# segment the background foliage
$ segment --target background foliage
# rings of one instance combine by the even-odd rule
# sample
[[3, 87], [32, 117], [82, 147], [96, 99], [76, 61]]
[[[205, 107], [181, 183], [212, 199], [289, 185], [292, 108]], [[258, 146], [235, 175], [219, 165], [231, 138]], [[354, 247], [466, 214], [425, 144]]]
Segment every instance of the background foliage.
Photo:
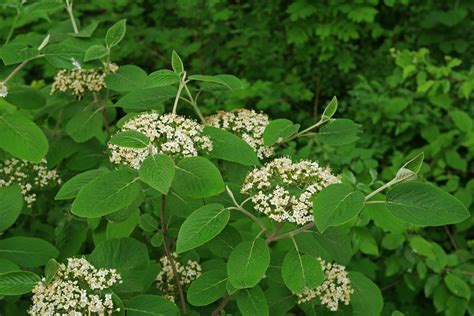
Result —
[[[170, 68], [171, 50], [178, 51], [189, 73], [217, 74], [224, 73], [234, 74], [244, 82], [245, 89], [230, 93], [217, 93], [203, 97], [200, 102], [204, 116], [220, 110], [247, 107], [265, 111], [273, 118], [287, 118], [306, 127], [317, 121], [327, 103], [337, 94], [339, 104], [337, 116], [351, 119], [363, 125], [363, 132], [358, 142], [334, 148], [313, 140], [298, 140], [285, 148], [284, 153], [318, 160], [329, 165], [363, 191], [392, 178], [400, 166], [415, 154], [423, 150], [425, 158], [420, 174], [455, 196], [471, 209], [474, 192], [474, 108], [472, 98], [474, 86], [473, 49], [474, 5], [471, 1], [341, 0], [317, 1], [199, 1], [195, 0], [167, 1], [96, 0], [75, 2], [74, 11], [81, 28], [99, 22], [94, 39], [104, 38], [109, 25], [127, 18], [126, 38], [112, 51], [111, 59], [120, 65], [135, 64], [149, 73], [157, 69]], [[380, 215], [383, 211], [375, 204], [364, 209], [351, 232], [354, 256], [348, 268], [368, 275], [381, 288], [385, 302], [383, 314], [390, 315], [395, 309], [409, 316], [441, 312], [451, 315], [474, 313], [474, 304], [470, 295], [456, 293], [455, 286], [467, 286], [470, 294], [474, 281], [472, 219], [459, 224], [421, 230], [391, 221]], [[100, 146], [106, 135], [100, 131], [88, 130], [96, 138], [84, 142], [79, 139], [89, 137], [73, 131], [80, 129], [82, 119], [72, 119], [83, 104], [74, 101], [62, 113], [62, 123], [56, 120], [56, 113], [50, 111], [62, 99], [40, 95], [28, 101], [28, 117], [42, 121], [40, 125], [49, 139], [48, 162], [50, 166], [62, 166], [62, 177], [67, 178], [77, 173], [97, 167], [105, 155]], [[85, 236], [89, 223], [63, 218], [63, 206], [42, 201], [39, 206], [50, 211], [39, 220], [29, 220], [34, 214], [25, 214], [5, 235], [37, 236], [54, 243], [59, 251], [61, 259], [80, 253], [90, 253], [99, 240], [113, 233], [113, 228], [96, 229], [93, 235]], [[48, 32], [52, 41], [57, 42], [73, 31], [67, 13], [53, 1], [28, 1], [16, 25], [12, 40], [37, 47]], [[39, 60], [30, 63], [11, 81], [18, 85], [25, 84], [44, 94], [62, 60], [58, 58], [49, 64]], [[3, 4], [0, 14], [0, 33], [5, 42], [16, 13], [14, 7]], [[7, 315], [23, 308], [16, 301], [7, 299], [1, 307]], [[455, 281], [446, 277], [448, 272], [459, 267], [463, 271]], [[115, 122], [125, 114], [121, 110], [108, 113], [111, 122]], [[5, 78], [15, 66], [0, 68], [0, 77]], [[22, 102], [21, 90], [17, 95], [11, 89], [10, 97]], [[0, 100], [0, 107], [5, 110], [9, 105]], [[92, 40], [82, 45], [88, 47], [96, 41]]]

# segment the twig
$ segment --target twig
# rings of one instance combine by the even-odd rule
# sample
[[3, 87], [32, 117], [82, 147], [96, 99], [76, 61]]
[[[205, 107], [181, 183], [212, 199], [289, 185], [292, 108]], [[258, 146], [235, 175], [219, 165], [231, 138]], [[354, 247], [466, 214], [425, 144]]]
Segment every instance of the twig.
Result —
[[211, 315], [214, 316], [219, 316], [221, 309], [222, 311], [230, 300], [230, 296], [228, 295], [226, 295], [221, 302], [217, 308], [213, 311]]
[[20, 12], [17, 8], [17, 13], [13, 21], [12, 25], [5, 41], [4, 45], [8, 44], [11, 38], [16, 27], [16, 25], [20, 15]]
[[186, 305], [182, 288], [179, 277], [174, 260], [169, 248], [168, 239], [168, 232], [165, 214], [166, 202], [166, 195], [162, 194], [161, 209], [160, 215], [161, 225], [163, 236], [163, 242], [165, 253], [170, 263], [175, 280], [178, 291], [181, 307], [182, 312], [186, 315]]
[[447, 234], [451, 244], [455, 250], [456, 253], [460, 260], [464, 262], [465, 260], [461, 253], [459, 251], [457, 244], [447, 226], [448, 225], [444, 225], [444, 228]]
[[286, 238], [292, 237], [304, 231], [308, 230], [314, 226], [314, 222], [311, 222], [295, 230], [276, 236], [268, 241], [268, 243]]
[[9, 80], [13, 78], [13, 76], [31, 60], [25, 60], [16, 67], [2, 82], [2, 83], [6, 84]]
[[[175, 98], [172, 110], [172, 113], [173, 115], [176, 114], [178, 102], [181, 97], [180, 97], [182, 90], [185, 85], [183, 82], [180, 82], [176, 97]], [[192, 103], [191, 104], [192, 106]]]
[[192, 96], [192, 95], [189, 90], [186, 84], [185, 83], [184, 88], [189, 97], [192, 102], [191, 104], [193, 108], [203, 124], [206, 124], [204, 117], [200, 111], [198, 106], [196, 102]]
[[71, 22], [73, 29], [75, 34], [78, 34], [79, 32], [75, 19], [73, 13], [73, 9], [72, 11], [73, 4], [72, 0], [66, 0], [66, 4], [65, 7], [67, 12], [68, 12]]
[[273, 241], [279, 230], [280, 230], [284, 223], [283, 222], [279, 222], [275, 225], [274, 229], [269, 236], [268, 236], [266, 241], [267, 243], [268, 244]]

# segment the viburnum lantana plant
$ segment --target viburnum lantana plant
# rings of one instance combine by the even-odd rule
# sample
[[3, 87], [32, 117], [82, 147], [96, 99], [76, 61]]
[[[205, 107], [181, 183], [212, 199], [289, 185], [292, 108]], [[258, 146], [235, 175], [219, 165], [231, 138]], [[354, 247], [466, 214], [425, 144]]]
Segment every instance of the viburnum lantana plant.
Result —
[[[149, 74], [137, 66], [112, 64], [112, 52], [126, 34], [126, 21], [122, 20], [111, 26], [104, 37], [93, 37], [96, 25], [81, 26], [73, 13], [72, 0], [64, 3], [69, 19], [66, 29], [42, 36], [27, 44], [18, 37], [6, 42], [0, 55], [5, 65], [13, 67], [0, 83], [0, 149], [0, 232], [0, 300], [11, 314], [50, 315], [251, 315], [322, 314], [336, 311], [359, 315], [380, 315], [384, 305], [383, 295], [373, 276], [365, 272], [361, 259], [376, 242], [369, 229], [369, 208], [377, 206], [376, 213], [408, 231], [421, 231], [426, 227], [459, 223], [470, 217], [469, 211], [456, 198], [431, 184], [416, 179], [423, 164], [423, 153], [415, 154], [386, 184], [375, 180], [368, 185], [361, 185], [318, 156], [297, 157], [289, 148], [299, 147], [310, 141], [329, 148], [347, 145], [358, 140], [361, 126], [348, 119], [334, 118], [338, 105], [335, 96], [315, 123], [305, 128], [285, 118], [272, 119], [266, 114], [250, 108], [208, 113], [202, 98], [243, 90], [245, 85], [233, 75], [200, 75], [188, 73], [179, 55], [173, 50], [169, 69], [158, 70]], [[12, 80], [29, 62], [44, 60], [56, 72], [40, 90]], [[425, 242], [409, 237], [424, 256], [427, 252]], [[19, 2], [17, 9], [22, 14], [25, 3]], [[400, 232], [395, 238], [406, 239]]]

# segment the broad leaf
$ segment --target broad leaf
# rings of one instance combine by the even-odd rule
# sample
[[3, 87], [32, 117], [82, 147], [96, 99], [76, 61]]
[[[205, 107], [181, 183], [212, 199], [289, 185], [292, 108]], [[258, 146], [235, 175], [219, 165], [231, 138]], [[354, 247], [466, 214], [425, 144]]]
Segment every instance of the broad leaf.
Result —
[[305, 288], [312, 289], [317, 287], [324, 281], [325, 275], [318, 260], [314, 257], [307, 255], [302, 255], [293, 249], [288, 252], [283, 261], [281, 270], [283, 279], [286, 286], [294, 293], [301, 293]]
[[134, 174], [127, 170], [117, 170], [100, 176], [90, 182], [81, 189], [73, 203], [71, 210], [73, 214], [82, 217], [91, 218], [103, 216], [127, 207], [137, 198], [140, 192], [140, 186]]
[[360, 316], [377, 316], [381, 315], [384, 303], [382, 295], [380, 290], [375, 283], [374, 284], [371, 280], [361, 273], [357, 272], [350, 272], [349, 275], [354, 292], [351, 298], [351, 303], [353, 315]]
[[172, 58], [171, 62], [172, 68], [173, 69], [175, 73], [181, 73], [185, 70], [184, 69], [183, 63], [180, 57], [174, 49], [172, 53]]
[[107, 49], [102, 45], [91, 45], [93, 46], [89, 47], [85, 53], [84, 58], [84, 62], [87, 62], [93, 60], [100, 59], [106, 56], [107, 56]]
[[175, 87], [169, 86], [164, 86], [162, 87], [146, 88], [142, 89], [134, 90], [130, 92], [121, 98], [115, 105], [116, 107], [120, 107], [124, 108], [128, 110], [138, 111], [147, 110], [153, 109], [159, 112], [163, 112], [163, 102], [176, 96], [177, 90]]
[[356, 216], [362, 209], [364, 205], [364, 196], [361, 192], [353, 191], [350, 185], [342, 184], [334, 184], [325, 188], [316, 195], [313, 203], [315, 224], [319, 231], [324, 232], [328, 227], [341, 225], [349, 221]]
[[13, 295], [20, 295], [25, 294], [31, 292], [35, 285], [40, 281], [40, 277], [36, 274], [32, 272], [24, 271], [14, 271], [9, 273], [0, 274], [0, 295], [6, 295], [4, 296]]
[[448, 193], [430, 184], [413, 181], [398, 184], [388, 191], [386, 199], [386, 207], [389, 212], [396, 217], [406, 222], [418, 225], [427, 226], [437, 226], [458, 223], [463, 221], [470, 217], [470, 213], [461, 202]]
[[0, 187], [0, 232], [4, 231], [15, 223], [21, 212], [23, 204], [23, 196], [20, 187], [17, 185], [9, 185], [11, 186]]
[[227, 131], [207, 125], [204, 129], [204, 133], [210, 138], [213, 144], [213, 149], [210, 154], [214, 157], [224, 160], [236, 162], [246, 166], [258, 165], [259, 163], [258, 157], [252, 147], [246, 142], [239, 137]]
[[35, 162], [40, 162], [46, 154], [48, 150], [48, 141], [40, 128], [35, 123], [19, 112], [15, 112], [11, 114], [0, 114], [0, 147], [14, 156], [18, 158]]
[[76, 197], [81, 188], [88, 184], [93, 180], [104, 174], [109, 172], [109, 170], [105, 168], [95, 169], [86, 171], [75, 176], [70, 179], [63, 184], [58, 192], [55, 197], [55, 200], [60, 200], [71, 199]]
[[108, 143], [110, 143], [118, 146], [130, 148], [146, 148], [150, 142], [149, 138], [145, 135], [137, 131], [131, 130], [119, 132], [112, 136]]
[[177, 253], [181, 253], [193, 249], [202, 245], [209, 241], [218, 235], [225, 227], [230, 218], [230, 211], [226, 209], [220, 204], [208, 204], [194, 211], [190, 216], [186, 218], [179, 231], [177, 240], [176, 249]]
[[264, 316], [269, 315], [269, 310], [267, 301], [263, 291], [258, 285], [250, 289], [244, 289], [238, 292], [236, 299], [238, 308], [242, 316]]
[[125, 309], [128, 316], [179, 316], [180, 314], [179, 310], [175, 304], [164, 298], [160, 296], [149, 294], [142, 294], [134, 297], [130, 299]]
[[351, 120], [347, 119], [336, 119], [325, 125], [321, 129], [318, 133], [319, 138], [322, 142], [331, 146], [339, 146], [349, 144], [354, 142], [359, 138], [360, 126], [356, 124]]
[[148, 88], [166, 86], [178, 83], [180, 80], [180, 75], [172, 71], [165, 69], [161, 70], [159, 70], [151, 73], [148, 77], [145, 82], [145, 87]]
[[322, 115], [322, 119], [326, 120], [330, 119], [334, 115], [336, 111], [338, 106], [338, 102], [336, 96], [334, 96], [330, 102], [329, 102], [324, 111]]
[[227, 272], [231, 285], [238, 289], [251, 288], [257, 285], [263, 277], [270, 263], [270, 255], [268, 246], [262, 239], [258, 238], [253, 241], [245, 241], [236, 246], [230, 255], [227, 264]]
[[146, 79], [147, 79], [147, 74], [144, 70], [137, 66], [131, 65], [126, 65], [120, 67], [116, 72], [108, 75], [105, 80], [106, 85], [109, 89], [120, 92], [128, 92], [137, 89], [142, 88]]
[[265, 146], [271, 146], [282, 141], [298, 132], [300, 125], [298, 124], [294, 124], [290, 120], [286, 119], [277, 119], [271, 121], [266, 127], [264, 131], [263, 138]]
[[79, 143], [85, 142], [92, 138], [101, 133], [103, 124], [103, 120], [101, 112], [95, 110], [95, 109], [88, 107], [87, 109], [81, 110], [74, 115], [68, 122], [66, 125], [66, 133], [71, 136], [73, 140]]
[[202, 157], [189, 157], [181, 160], [176, 166], [176, 174], [172, 186], [179, 195], [192, 198], [204, 198], [216, 195], [224, 191], [225, 186], [221, 175], [217, 167], [207, 159]]
[[58, 256], [59, 252], [53, 245], [43, 239], [30, 237], [11, 237], [0, 240], [0, 258], [7, 259], [21, 266], [31, 268], [38, 267], [46, 264], [50, 259]]
[[143, 162], [140, 167], [139, 174], [141, 180], [163, 194], [167, 194], [174, 178], [175, 174], [175, 168], [173, 160], [169, 157], [162, 154], [158, 154], [153, 156], [148, 156]]
[[216, 301], [220, 298], [227, 294], [226, 285], [227, 280], [227, 276], [225, 272], [220, 270], [213, 270], [215, 271], [204, 272], [201, 276], [191, 283], [187, 292], [187, 299], [190, 304], [194, 306], [205, 306], [211, 304]]
[[125, 36], [126, 30], [126, 19], [122, 19], [113, 25], [108, 29], [106, 34], [105, 41], [108, 47], [110, 48], [117, 45], [123, 38]]

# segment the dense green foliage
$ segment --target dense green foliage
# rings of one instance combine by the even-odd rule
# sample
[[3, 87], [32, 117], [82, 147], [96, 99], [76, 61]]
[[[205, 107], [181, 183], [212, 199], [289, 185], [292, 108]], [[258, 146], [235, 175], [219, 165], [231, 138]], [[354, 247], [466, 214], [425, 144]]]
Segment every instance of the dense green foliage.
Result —
[[[469, 215], [474, 197], [474, 103], [473, 32], [474, 2], [462, 1], [357, 0], [306, 1], [145, 1], [73, 1], [50, 0], [27, 1], [9, 0], [0, 3], [1, 56], [0, 117], [0, 302], [0, 314], [22, 316], [31, 305], [31, 291], [42, 275], [51, 283], [67, 258], [84, 256], [97, 268], [115, 268], [124, 282], [111, 287], [114, 305], [129, 314], [177, 315], [186, 308], [191, 315], [209, 315], [215, 310], [237, 315], [323, 315], [331, 313], [315, 300], [298, 305], [295, 294], [320, 285], [324, 279], [324, 266], [316, 257], [346, 265], [354, 292], [349, 306], [339, 306], [338, 314], [373, 315], [461, 315], [474, 313], [474, 263], [473, 220]], [[243, 108], [267, 112], [271, 120], [261, 138], [266, 148], [274, 148], [277, 157], [288, 156], [294, 161], [309, 159], [331, 167], [342, 179], [314, 195], [314, 225], [278, 224], [253, 208], [241, 185], [249, 171], [271, 161], [270, 156], [261, 155], [240, 133], [207, 125], [195, 140], [197, 155], [183, 156], [172, 151], [152, 152], [153, 144], [162, 140], [125, 126], [139, 112], [174, 113], [200, 120], [216, 112]], [[184, 285], [182, 298], [176, 289], [175, 305], [155, 280], [174, 251], [178, 254], [177, 267], [198, 261], [203, 269], [200, 277]], [[13, 159], [40, 164], [46, 158], [48, 169], [56, 170], [62, 183], [51, 174], [54, 183], [38, 184], [31, 172], [37, 171], [32, 163], [18, 164], [26, 176], [9, 183], [5, 163]], [[77, 71], [76, 63], [104, 82], [76, 93], [72, 84], [65, 90], [55, 86], [59, 74]], [[150, 151], [138, 165], [116, 164], [110, 156], [118, 148]], [[33, 182], [34, 202], [24, 194], [31, 194], [26, 184]]]

